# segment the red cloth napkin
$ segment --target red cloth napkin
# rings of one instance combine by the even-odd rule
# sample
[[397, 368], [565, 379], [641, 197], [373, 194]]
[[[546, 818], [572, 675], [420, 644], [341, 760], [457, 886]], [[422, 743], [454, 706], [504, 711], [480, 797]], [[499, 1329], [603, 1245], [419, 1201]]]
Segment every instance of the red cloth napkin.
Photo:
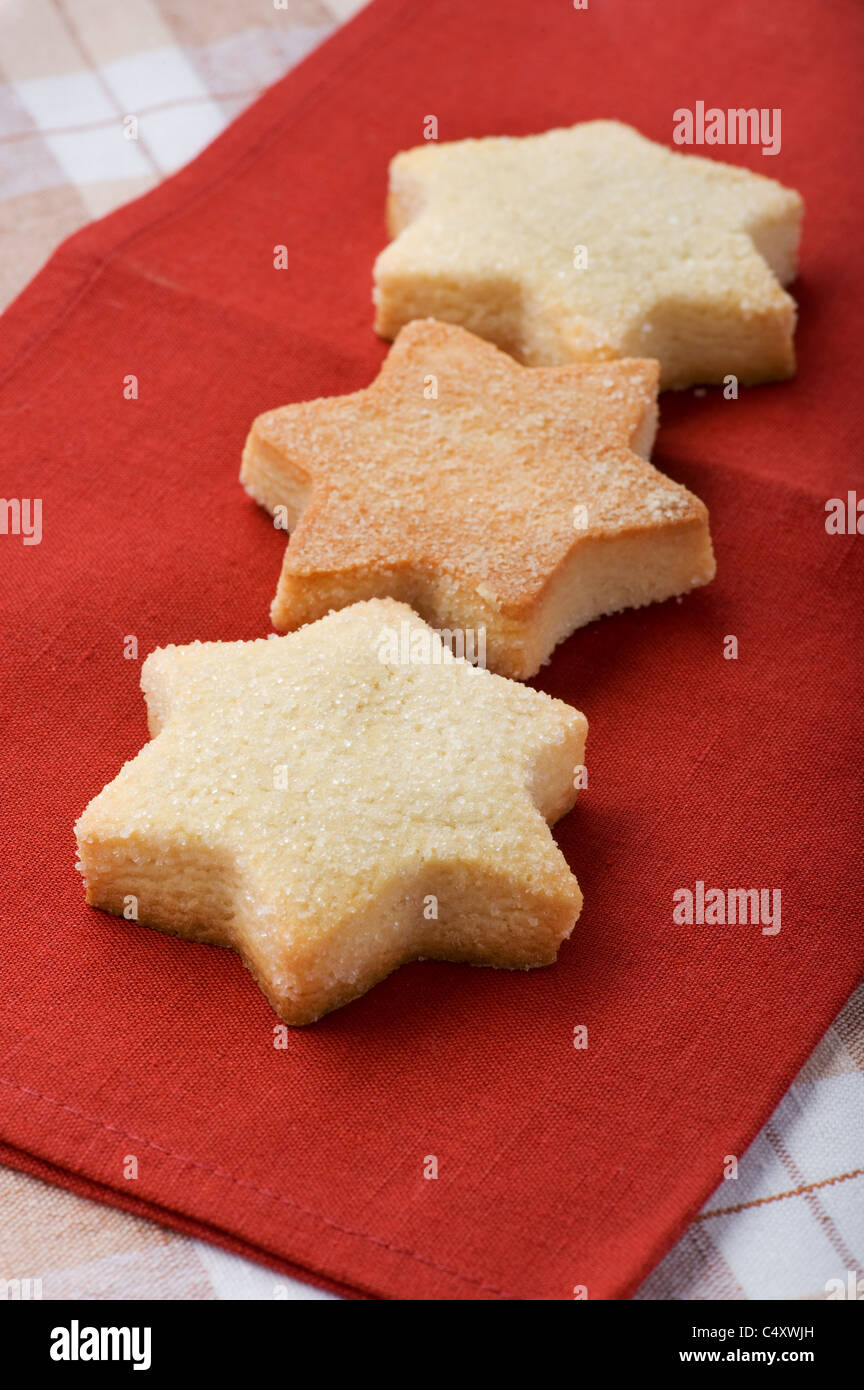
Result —
[[[863, 483], [854, 455], [863, 427], [857, 356], [862, 265], [849, 175], [859, 138], [853, 71], [863, 14], [852, 0], [821, 5], [817, 44], [808, 0], [591, 4], [378, 0], [168, 184], [69, 240], [3, 319], [0, 334], [5, 495], [44, 499], [42, 544], [3, 535], [5, 768], [0, 1127], [3, 1160], [362, 1296], [568, 1300], [580, 1284], [592, 1299], [630, 1295], [722, 1177], [725, 1155], [742, 1153], [861, 975], [859, 756], [862, 538], [825, 534], [825, 501]], [[595, 623], [562, 646], [537, 684], [588, 713], [590, 788], [555, 833], [585, 891], [585, 913], [553, 969], [516, 975], [428, 963], [404, 968], [362, 1000], [274, 1048], [274, 1015], [232, 954], [175, 940], [87, 909], [74, 863], [73, 819], [147, 738], [138, 660], [124, 659], [124, 638], [136, 636], [140, 658], [158, 644], [263, 635], [284, 539], [236, 482], [249, 421], [266, 407], [367, 385], [386, 351], [371, 331], [370, 268], [381, 245], [388, 158], [422, 138], [424, 116], [436, 114], [441, 138], [532, 132], [597, 116], [617, 117], [668, 144], [676, 107], [706, 104], [782, 109], [782, 154], [768, 159], [753, 147], [713, 151], [800, 188], [807, 199], [797, 380], [724, 396], [665, 395], [656, 463], [709, 503], [719, 565], [717, 582], [685, 599]], [[782, 890], [782, 930], [673, 924], [673, 892], [697, 884]], [[127, 375], [138, 376], [138, 400], [123, 399]], [[573, 1047], [575, 1026], [588, 1026], [588, 1049]], [[738, 660], [723, 659], [726, 636], [738, 638]], [[272, 265], [278, 244], [288, 246], [288, 270]], [[438, 1157], [438, 1180], [424, 1179], [426, 1156]]]

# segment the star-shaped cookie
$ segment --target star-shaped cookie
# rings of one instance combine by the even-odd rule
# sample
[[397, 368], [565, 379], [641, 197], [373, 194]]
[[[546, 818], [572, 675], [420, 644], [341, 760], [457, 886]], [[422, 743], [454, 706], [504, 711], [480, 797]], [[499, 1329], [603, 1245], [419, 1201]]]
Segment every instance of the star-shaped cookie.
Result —
[[579, 916], [582, 895], [547, 827], [575, 802], [574, 772], [582, 765], [587, 724], [582, 714], [557, 700], [456, 659], [409, 607], [386, 599], [354, 605], [287, 637], [162, 648], [149, 655], [141, 671], [152, 740], [89, 805], [75, 828], [89, 903], [162, 930], [236, 949], [282, 1020], [306, 1024], [362, 994], [405, 961], [429, 957], [512, 969], [550, 964]]
[[396, 155], [390, 166], [388, 225], [394, 240], [380, 255], [375, 265], [376, 330], [391, 339], [405, 323], [426, 315], [457, 323], [486, 338], [530, 366], [626, 357], [655, 357], [661, 362], [661, 387], [682, 387], [697, 382], [721, 382], [730, 374], [745, 384], [786, 377], [794, 372], [795, 303], [781, 287], [794, 278], [802, 208], [801, 196], [771, 179], [714, 160], [674, 153], [615, 121], [595, 121], [526, 138], [493, 138], [427, 145]]
[[484, 656], [489, 668], [513, 678], [529, 678], [569, 632], [603, 614], [680, 594], [713, 578], [714, 564], [705, 505], [647, 463], [656, 425], [657, 364], [644, 360], [525, 369], [489, 343], [457, 327], [426, 319], [403, 328], [373, 385], [351, 395], [292, 405], [262, 415], [252, 424], [240, 476], [250, 494], [292, 532], [271, 613], [275, 627], [287, 631], [360, 599], [385, 595], [410, 603], [432, 626], [453, 633], [463, 649]]

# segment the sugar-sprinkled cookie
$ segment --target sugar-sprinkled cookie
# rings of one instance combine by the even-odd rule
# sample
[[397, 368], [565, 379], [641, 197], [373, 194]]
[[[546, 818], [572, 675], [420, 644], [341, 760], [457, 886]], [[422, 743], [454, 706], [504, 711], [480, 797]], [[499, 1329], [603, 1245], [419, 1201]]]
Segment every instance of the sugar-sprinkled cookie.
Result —
[[646, 359], [537, 369], [523, 367], [490, 344], [457, 327], [426, 319], [403, 328], [373, 385], [351, 395], [291, 405], [258, 417], [247, 440], [241, 474], [243, 485], [292, 532], [271, 612], [275, 627], [287, 631], [361, 599], [386, 595], [409, 603], [434, 627], [468, 634], [477, 647], [483, 639], [489, 668], [513, 678], [529, 678], [567, 634], [598, 616], [678, 595], [711, 580], [715, 570], [705, 505], [647, 463], [656, 427], [657, 363]]
[[88, 903], [163, 930], [236, 949], [282, 1020], [305, 1024], [357, 997], [407, 960], [434, 958], [510, 969], [550, 964], [581, 912], [580, 889], [547, 828], [574, 805], [574, 773], [583, 762], [587, 720], [569, 705], [455, 658], [410, 608], [387, 599], [352, 606], [287, 637], [160, 648], [148, 657], [141, 672], [152, 740], [89, 805], [75, 828]]
[[795, 301], [780, 287], [794, 279], [802, 209], [801, 196], [773, 180], [717, 161], [673, 152], [615, 121], [594, 121], [529, 137], [432, 142], [396, 155], [390, 166], [388, 223], [393, 242], [380, 254], [375, 267], [376, 330], [390, 339], [410, 320], [429, 315], [465, 326], [531, 366], [626, 357], [655, 357], [661, 362], [661, 388], [722, 381], [731, 374], [744, 384], [788, 377], [794, 370]]

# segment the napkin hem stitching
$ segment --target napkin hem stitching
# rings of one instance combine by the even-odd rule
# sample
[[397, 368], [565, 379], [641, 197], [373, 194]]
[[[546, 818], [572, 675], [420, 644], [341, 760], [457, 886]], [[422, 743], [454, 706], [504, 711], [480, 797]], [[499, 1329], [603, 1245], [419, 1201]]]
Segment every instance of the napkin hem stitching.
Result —
[[199, 1169], [212, 1176], [252, 1191], [296, 1210], [346, 1235], [362, 1239], [396, 1254], [407, 1256], [419, 1263], [430, 1267], [510, 1301], [518, 1301], [514, 1295], [509, 1294], [484, 1280], [447, 1266], [408, 1248], [399, 1246], [365, 1232], [342, 1224], [290, 1198], [245, 1179], [180, 1154], [144, 1137], [104, 1121], [34, 1088], [28, 1087], [1, 1076], [0, 1084], [22, 1094], [30, 1095], [102, 1129], [122, 1136], [156, 1151], [185, 1166]]

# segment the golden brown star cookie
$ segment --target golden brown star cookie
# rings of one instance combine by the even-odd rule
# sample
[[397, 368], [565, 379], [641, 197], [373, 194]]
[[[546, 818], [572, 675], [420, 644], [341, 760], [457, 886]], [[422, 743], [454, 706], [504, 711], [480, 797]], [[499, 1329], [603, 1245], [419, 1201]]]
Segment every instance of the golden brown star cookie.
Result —
[[499, 345], [527, 365], [545, 365], [623, 357], [655, 357], [661, 362], [661, 388], [722, 380], [731, 374], [744, 384], [786, 377], [794, 371], [795, 303], [781, 286], [794, 279], [802, 209], [801, 196], [770, 179], [714, 160], [674, 153], [615, 121], [595, 121], [524, 138], [492, 138], [426, 145], [397, 155], [391, 163], [387, 221], [394, 240], [380, 255], [375, 266], [376, 330], [391, 339], [406, 322], [429, 315], [461, 325]]
[[152, 740], [89, 805], [75, 828], [88, 903], [155, 928], [236, 949], [281, 1018], [292, 1024], [308, 1023], [363, 993], [405, 961], [432, 958], [509, 968], [550, 964], [579, 916], [582, 898], [577, 884], [547, 827], [573, 806], [576, 769], [582, 766], [587, 723], [580, 713], [558, 700], [458, 660], [408, 607], [383, 599], [349, 607], [287, 637], [162, 648], [149, 655], [141, 671]]
[[643, 359], [530, 370], [463, 329], [426, 319], [403, 329], [372, 386], [351, 395], [292, 405], [263, 414], [252, 424], [240, 475], [246, 489], [292, 533], [272, 610], [274, 626], [287, 631], [361, 599], [384, 595], [407, 602], [434, 627], [446, 630], [503, 675], [528, 679], [569, 632], [601, 615], [678, 595], [713, 578], [714, 566], [706, 508], [697, 498], [647, 463], [656, 427], [657, 363]]

